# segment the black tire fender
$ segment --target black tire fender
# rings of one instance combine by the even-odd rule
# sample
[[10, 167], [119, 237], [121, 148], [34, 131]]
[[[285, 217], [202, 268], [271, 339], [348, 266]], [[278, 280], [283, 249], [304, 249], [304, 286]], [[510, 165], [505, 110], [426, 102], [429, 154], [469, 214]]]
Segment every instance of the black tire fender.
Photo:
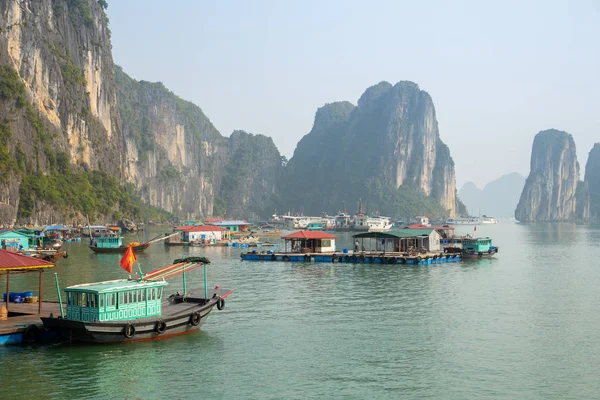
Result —
[[219, 298], [217, 301], [217, 309], [219, 310], [223, 310], [225, 307], [225, 300], [223, 298]]
[[40, 328], [36, 325], [31, 324], [26, 327], [22, 335], [22, 341], [24, 344], [28, 344], [35, 343], [39, 341], [41, 336], [41, 332]]
[[155, 327], [154, 329], [156, 333], [160, 334], [164, 333], [167, 327], [166, 321], [160, 320], [156, 322]]
[[124, 326], [123, 331], [124, 336], [129, 339], [134, 337], [136, 329], [134, 328], [136, 327], [129, 323]]
[[190, 324], [194, 326], [195, 326], [199, 325], [201, 318], [201, 316], [199, 312], [194, 312], [190, 317]]

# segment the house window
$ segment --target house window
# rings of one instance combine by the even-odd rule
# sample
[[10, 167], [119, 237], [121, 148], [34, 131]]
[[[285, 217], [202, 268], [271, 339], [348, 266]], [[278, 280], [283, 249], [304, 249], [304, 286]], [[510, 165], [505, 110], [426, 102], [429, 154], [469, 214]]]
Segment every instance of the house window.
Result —
[[321, 241], [321, 247], [331, 247], [331, 241], [330, 239], [326, 239]]

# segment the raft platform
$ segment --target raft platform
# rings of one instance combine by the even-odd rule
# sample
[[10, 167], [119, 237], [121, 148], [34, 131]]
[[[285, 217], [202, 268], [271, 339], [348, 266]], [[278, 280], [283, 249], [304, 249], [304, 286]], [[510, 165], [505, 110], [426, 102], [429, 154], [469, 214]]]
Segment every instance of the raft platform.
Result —
[[10, 303], [8, 320], [0, 321], [0, 346], [45, 343], [55, 343], [61, 339], [57, 335], [46, 330], [43, 325], [40, 317], [47, 317], [51, 315], [60, 316], [60, 307], [58, 302], [42, 302], [42, 314], [38, 314], [39, 303]]
[[431, 252], [422, 254], [410, 255], [403, 253], [361, 252], [353, 253], [344, 253], [340, 252], [328, 253], [290, 253], [266, 251], [261, 252], [255, 251], [244, 253], [241, 254], [241, 259], [249, 261], [270, 261], [293, 262], [341, 263], [390, 264], [404, 264], [421, 265], [436, 264], [461, 261], [461, 253], [435, 253]]

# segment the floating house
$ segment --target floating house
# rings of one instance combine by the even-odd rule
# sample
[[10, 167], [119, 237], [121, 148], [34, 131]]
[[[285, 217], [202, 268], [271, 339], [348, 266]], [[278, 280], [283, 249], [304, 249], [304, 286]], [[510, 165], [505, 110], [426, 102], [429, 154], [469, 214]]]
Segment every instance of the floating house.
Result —
[[228, 221], [222, 221], [213, 223], [213, 225], [227, 229], [231, 234], [250, 232], [250, 225], [247, 221], [235, 220]]
[[383, 232], [370, 232], [360, 233], [352, 236], [355, 240], [359, 240], [359, 251], [376, 251], [402, 253], [423, 252], [437, 252], [441, 250], [441, 238], [438, 232], [432, 228], [412, 229], [407, 228]]
[[181, 241], [189, 243], [199, 243], [204, 242], [207, 240], [214, 242], [224, 239], [229, 239], [230, 235], [230, 231], [223, 227], [207, 225], [203, 225], [201, 226], [180, 226], [175, 228], [175, 231], [181, 232]]
[[0, 233], [0, 242], [2, 245], [2, 249], [12, 251], [25, 250], [29, 250], [30, 246], [30, 241], [32, 238], [31, 236], [21, 232], [13, 231], [7, 231]]
[[322, 253], [335, 252], [335, 242], [336, 236], [326, 232], [321, 231], [301, 230], [282, 237], [285, 241], [284, 252], [299, 253]]

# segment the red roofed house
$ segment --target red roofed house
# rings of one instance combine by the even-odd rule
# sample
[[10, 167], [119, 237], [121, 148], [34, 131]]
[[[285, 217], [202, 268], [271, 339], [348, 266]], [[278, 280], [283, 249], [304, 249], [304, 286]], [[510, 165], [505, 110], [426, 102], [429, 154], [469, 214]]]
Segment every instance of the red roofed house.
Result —
[[229, 239], [230, 233], [228, 229], [216, 226], [208, 225], [204, 225], [200, 226], [180, 226], [173, 229], [182, 233], [182, 241], [192, 243], [206, 243], [210, 242], [214, 243], [223, 239]]
[[321, 231], [316, 231], [304, 230], [302, 231], [298, 231], [282, 237], [285, 241], [284, 252], [302, 253], [322, 253], [335, 252], [335, 240], [337, 236]]

